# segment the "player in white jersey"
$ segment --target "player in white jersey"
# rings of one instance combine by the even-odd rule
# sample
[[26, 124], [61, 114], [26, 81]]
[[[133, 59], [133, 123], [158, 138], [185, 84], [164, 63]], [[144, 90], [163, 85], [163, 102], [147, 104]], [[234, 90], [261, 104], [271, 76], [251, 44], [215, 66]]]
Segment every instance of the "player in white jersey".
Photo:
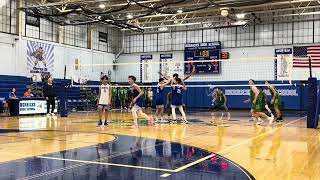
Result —
[[98, 126], [100, 126], [103, 124], [102, 119], [103, 110], [105, 113], [105, 120], [104, 125], [107, 126], [108, 126], [108, 120], [107, 122], [108, 116], [108, 111], [109, 111], [111, 106], [112, 92], [112, 88], [109, 84], [109, 80], [107, 76], [103, 76], [101, 79], [102, 84], [101, 85], [99, 89], [99, 94], [97, 103], [99, 114], [99, 119]]

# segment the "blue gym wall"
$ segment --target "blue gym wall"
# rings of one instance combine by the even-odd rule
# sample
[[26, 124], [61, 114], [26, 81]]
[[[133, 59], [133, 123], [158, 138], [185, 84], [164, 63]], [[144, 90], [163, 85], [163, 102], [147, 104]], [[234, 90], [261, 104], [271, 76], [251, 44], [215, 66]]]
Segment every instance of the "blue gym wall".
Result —
[[[288, 92], [281, 96], [283, 104], [283, 108], [289, 110], [305, 110], [307, 106], [307, 86], [282, 86], [277, 88], [279, 92]], [[193, 108], [212, 108], [212, 102], [211, 97], [208, 96], [209, 88], [189, 87], [185, 93], [183, 98], [184, 102], [188, 107]], [[249, 96], [247, 93], [243, 93], [243, 90], [249, 90], [249, 87], [222, 87], [223, 91], [230, 90], [234, 90], [235, 94], [233, 95], [227, 95], [227, 106], [232, 109], [249, 109], [251, 105], [243, 102], [249, 98]], [[206, 84], [215, 85], [248, 85], [247, 81], [229, 81], [225, 82], [217, 82], [213, 83], [203, 82], [191, 83], [187, 83], [187, 85], [202, 85]], [[165, 93], [167, 93], [171, 90], [169, 86], [165, 88]], [[272, 83], [277, 84], [283, 84], [282, 82], [272, 81]], [[294, 81], [293, 84], [300, 84], [300, 81]], [[264, 82], [257, 81], [256, 84], [263, 84]], [[269, 94], [268, 98], [270, 101], [271, 97]], [[267, 91], [265, 88], [264, 86], [265, 91]], [[154, 93], [155, 95], [155, 88]]]
[[[288, 90], [289, 94], [282, 95], [282, 101], [285, 109], [292, 110], [305, 110], [307, 106], [307, 86], [284, 86], [282, 87], [278, 87], [278, 91]], [[211, 99], [208, 95], [209, 88], [189, 87], [184, 94], [184, 102], [188, 107], [193, 108], [212, 108]], [[21, 76], [10, 76], [0, 75], [0, 98], [7, 98], [10, 91], [13, 87], [17, 88], [17, 95], [22, 97], [26, 88], [32, 83], [29, 78]], [[244, 94], [242, 90], [248, 90], [250, 87], [230, 87], [226, 88], [222, 87], [223, 91], [229, 90], [233, 90], [237, 93], [233, 95], [227, 95], [227, 104], [229, 108], [236, 109], [246, 109], [250, 108], [250, 104], [246, 104], [242, 102], [250, 97], [246, 94]], [[187, 83], [187, 85], [202, 85], [206, 84], [215, 85], [245, 85], [248, 83], [245, 81], [228, 81], [226, 82], [217, 82], [213, 83], [203, 82], [199, 82]], [[80, 100], [80, 88], [72, 88], [68, 88], [67, 92], [67, 96], [69, 100]], [[56, 89], [61, 85], [61, 79], [55, 79]], [[166, 94], [171, 90], [169, 86], [164, 89]], [[93, 85], [98, 85], [98, 82], [89, 82]], [[274, 81], [271, 83], [277, 84], [281, 84], [281, 82]], [[292, 83], [300, 84], [300, 81], [295, 81]], [[264, 83], [259, 81], [255, 84], [262, 84]], [[43, 85], [43, 83], [39, 83], [38, 85]], [[59, 91], [57, 89], [58, 94], [59, 96]], [[154, 90], [153, 88], [155, 95], [155, 87]], [[270, 99], [270, 96], [267, 97]]]

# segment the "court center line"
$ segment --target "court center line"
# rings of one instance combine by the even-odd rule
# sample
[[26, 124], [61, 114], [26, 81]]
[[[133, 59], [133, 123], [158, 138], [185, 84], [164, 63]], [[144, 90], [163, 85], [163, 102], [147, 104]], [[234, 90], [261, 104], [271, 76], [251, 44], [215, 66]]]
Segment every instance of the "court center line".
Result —
[[259, 137], [264, 136], [277, 130], [284, 127], [299, 121], [307, 117], [305, 115], [304, 117], [297, 119], [281, 126], [270, 130], [266, 132], [254, 137], [247, 140], [243, 141], [239, 143], [217, 152], [209, 155], [200, 159], [197, 160], [191, 163], [185, 165], [174, 170], [175, 173], [177, 173], [195, 165], [200, 163], [217, 155], [224, 153], [237, 147], [247, 143]]
[[158, 168], [147, 167], [141, 166], [126, 165], [122, 164], [108, 163], [93, 161], [77, 160], [73, 159], [57, 158], [53, 157], [39, 156], [35, 156], [38, 158], [45, 159], [56, 160], [63, 161], [74, 162], [90, 164], [106, 165], [113, 166], [122, 167], [131, 168], [142, 169], [158, 171], [169, 172], [174, 172], [174, 170]]

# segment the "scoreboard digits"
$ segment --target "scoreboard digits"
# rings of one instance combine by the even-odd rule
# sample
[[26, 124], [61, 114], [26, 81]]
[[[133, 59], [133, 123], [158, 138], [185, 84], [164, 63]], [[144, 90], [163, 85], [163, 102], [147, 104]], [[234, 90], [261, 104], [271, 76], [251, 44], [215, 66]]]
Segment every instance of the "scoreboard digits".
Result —
[[201, 51], [203, 50], [199, 51], [195, 51], [195, 57], [209, 57], [209, 51], [207, 50]]

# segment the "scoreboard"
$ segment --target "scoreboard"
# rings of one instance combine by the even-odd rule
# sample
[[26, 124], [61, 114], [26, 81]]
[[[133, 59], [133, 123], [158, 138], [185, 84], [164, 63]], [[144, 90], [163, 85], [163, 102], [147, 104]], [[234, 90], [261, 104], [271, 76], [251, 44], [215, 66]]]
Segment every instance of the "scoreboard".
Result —
[[[215, 61], [221, 59], [221, 42], [217, 41], [217, 42], [195, 43], [186, 44], [185, 47], [184, 53], [185, 59], [185, 61], [190, 61], [192, 62], [186, 63], [185, 64], [185, 74], [188, 74], [192, 72], [193, 66], [197, 67], [196, 68], [196, 74], [220, 74], [221, 72], [221, 62]], [[203, 61], [201, 60], [211, 61], [209, 62], [195, 62], [193, 63], [192, 61]]]

